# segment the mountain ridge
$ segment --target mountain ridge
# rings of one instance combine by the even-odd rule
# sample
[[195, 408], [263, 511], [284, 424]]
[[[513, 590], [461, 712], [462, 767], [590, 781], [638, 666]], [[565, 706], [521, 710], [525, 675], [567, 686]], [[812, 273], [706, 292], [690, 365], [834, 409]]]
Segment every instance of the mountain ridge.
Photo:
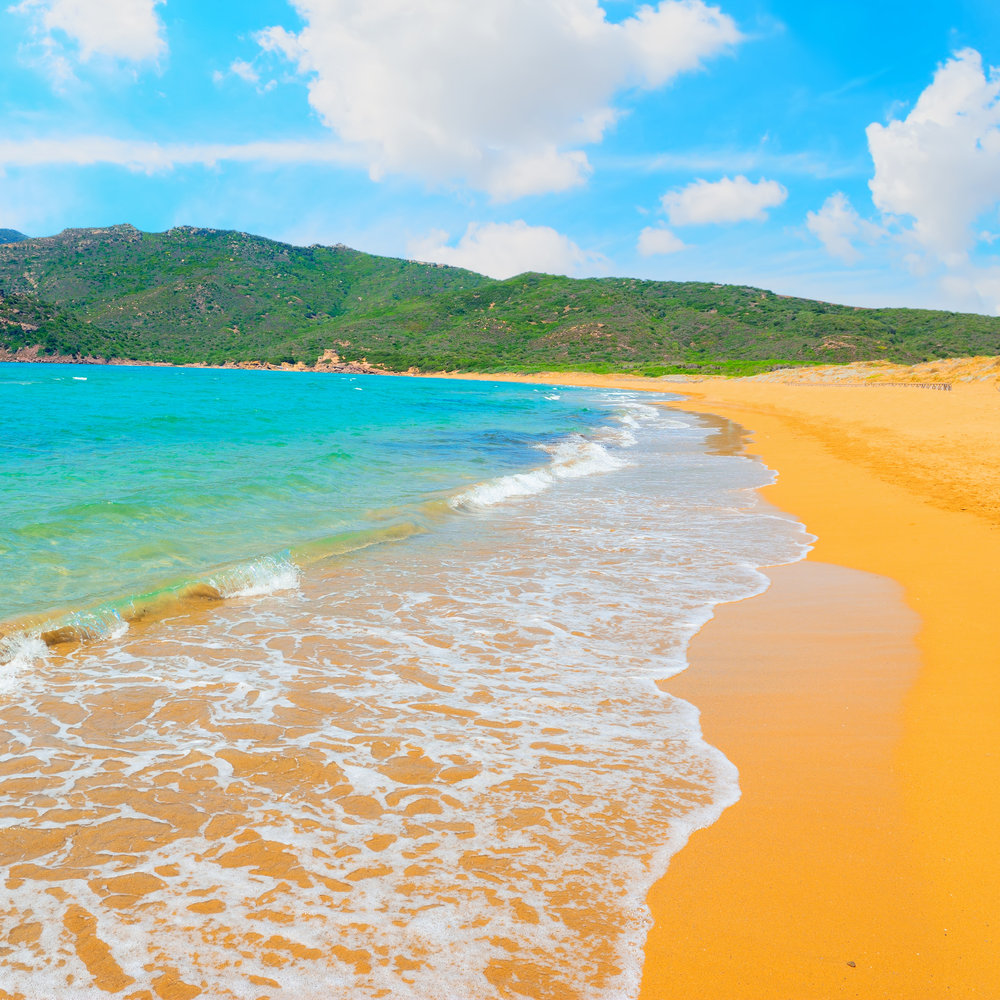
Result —
[[933, 310], [860, 308], [797, 298], [747, 286], [615, 278], [569, 278], [529, 272], [501, 281], [455, 267], [370, 255], [343, 245], [299, 247], [236, 231], [184, 225], [156, 234], [124, 224], [75, 230], [0, 244], [0, 346], [10, 353], [37, 346], [39, 355], [182, 364], [257, 364], [311, 366], [332, 352], [344, 363], [372, 364], [393, 370], [525, 370], [582, 368], [663, 374], [672, 371], [720, 371], [737, 375], [779, 366], [884, 359], [908, 364], [945, 356], [1000, 353], [1000, 318]]

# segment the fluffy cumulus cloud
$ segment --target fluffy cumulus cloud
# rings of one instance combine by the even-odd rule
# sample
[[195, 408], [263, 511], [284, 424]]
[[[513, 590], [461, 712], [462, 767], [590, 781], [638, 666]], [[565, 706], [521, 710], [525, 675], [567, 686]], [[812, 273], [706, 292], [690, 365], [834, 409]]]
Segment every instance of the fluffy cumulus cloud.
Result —
[[985, 73], [979, 53], [967, 48], [941, 66], [906, 118], [868, 126], [867, 137], [875, 169], [870, 185], [875, 206], [885, 214], [901, 217], [919, 248], [951, 266], [960, 266], [975, 242], [974, 224], [987, 212], [995, 219], [1000, 195], [1000, 76], [995, 70]]
[[664, 0], [619, 23], [609, 22], [598, 0], [341, 0], [292, 0], [305, 25], [298, 33], [274, 26], [258, 34], [262, 48], [292, 62], [308, 83], [310, 103], [326, 125], [352, 146], [376, 179], [390, 172], [411, 175], [432, 183], [462, 182], [502, 200], [571, 188], [584, 182], [590, 169], [582, 146], [600, 141], [617, 116], [615, 96], [630, 87], [656, 88], [741, 40], [732, 18], [701, 0]]
[[548, 226], [532, 226], [519, 219], [511, 223], [471, 223], [457, 244], [451, 245], [447, 231], [437, 230], [408, 244], [408, 254], [415, 259], [458, 266], [500, 279], [508, 278], [526, 271], [571, 275], [603, 270], [604, 261], [601, 256], [584, 250], [566, 236]]
[[166, 48], [161, 21], [155, 8], [164, 0], [24, 0], [10, 9], [32, 17], [32, 33], [52, 60], [65, 61], [65, 42], [69, 43], [83, 62], [99, 56], [130, 62], [153, 60], [164, 54]]
[[217, 85], [223, 85], [229, 77], [233, 77], [253, 87], [261, 95], [274, 89], [277, 85], [277, 80], [271, 79], [266, 82], [262, 82], [260, 73], [253, 63], [238, 58], [232, 61], [227, 72], [216, 70], [212, 75], [213, 82]]
[[834, 192], [817, 212], [807, 212], [806, 226], [821, 242], [829, 254], [849, 265], [856, 262], [862, 257], [855, 243], [860, 242], [871, 243], [885, 233], [883, 229], [861, 217], [843, 192]]
[[674, 233], [665, 227], [645, 227], [641, 232], [638, 241], [638, 251], [643, 256], [665, 255], [674, 253], [686, 248], [686, 244]]
[[720, 224], [747, 221], [764, 221], [767, 217], [767, 210], [781, 205], [787, 199], [787, 190], [779, 182], [763, 179], [753, 183], [741, 174], [733, 178], [726, 177], [714, 182], [699, 179], [683, 188], [669, 192], [662, 197], [662, 205], [672, 225]]

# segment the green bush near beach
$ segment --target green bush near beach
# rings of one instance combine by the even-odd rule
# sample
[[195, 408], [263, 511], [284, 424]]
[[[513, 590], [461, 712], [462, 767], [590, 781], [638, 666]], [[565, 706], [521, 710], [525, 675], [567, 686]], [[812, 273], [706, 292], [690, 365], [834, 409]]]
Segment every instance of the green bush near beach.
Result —
[[911, 309], [863, 309], [783, 296], [752, 287], [614, 278], [576, 279], [529, 273], [501, 282], [461, 269], [374, 256], [342, 246], [300, 248], [237, 232], [181, 227], [162, 233], [142, 233], [129, 225], [66, 231], [54, 237], [0, 243], [0, 345], [11, 350], [39, 344], [44, 354], [183, 363], [266, 362], [311, 364], [330, 349], [345, 361], [362, 360], [392, 369], [505, 371], [586, 370], [598, 372], [750, 374], [776, 367], [880, 359], [908, 363], [948, 356], [1000, 353], [1000, 317]]

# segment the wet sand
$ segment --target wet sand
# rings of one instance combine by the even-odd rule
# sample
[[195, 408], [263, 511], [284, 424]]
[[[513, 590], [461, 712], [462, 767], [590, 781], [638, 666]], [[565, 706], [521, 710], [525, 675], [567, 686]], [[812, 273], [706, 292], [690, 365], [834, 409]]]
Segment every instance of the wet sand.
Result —
[[684, 393], [686, 410], [730, 418], [749, 429], [748, 450], [779, 472], [779, 483], [762, 491], [768, 500], [799, 518], [819, 538], [808, 562], [774, 570], [772, 591], [740, 604], [723, 607], [692, 645], [690, 670], [663, 686], [701, 707], [704, 733], [739, 767], [744, 798], [714, 825], [695, 834], [649, 897], [656, 924], [647, 942], [643, 1000], [676, 998], [878, 998], [995, 997], [1000, 992], [1000, 854], [995, 847], [1000, 813], [1000, 614], [1000, 393], [993, 382], [957, 383], [951, 392], [715, 379], [685, 384], [622, 377], [550, 375], [517, 379]]
[[652, 696], [652, 683], [682, 666], [687, 642], [715, 602], [760, 592], [758, 565], [793, 559], [803, 551], [803, 533], [789, 518], [776, 527], [750, 491], [768, 478], [759, 464], [706, 457], [701, 419], [623, 403], [617, 422], [597, 432], [634, 449], [609, 469], [612, 451], [579, 451], [616, 477], [578, 476], [498, 510], [453, 517], [405, 546], [374, 546], [303, 569], [294, 588], [224, 600], [177, 601], [162, 620], [150, 615], [105, 641], [59, 646], [30, 664], [0, 708], [0, 999], [205, 998], [224, 1000], [511, 996], [618, 1000], [638, 994], [647, 921], [644, 896], [693, 828], [714, 822], [736, 795], [734, 768], [702, 741], [689, 703]]
[[898, 707], [918, 669], [913, 637], [920, 620], [903, 605], [899, 587], [885, 578], [829, 564], [804, 562], [769, 570], [773, 586], [761, 597], [723, 607], [691, 645], [691, 668], [662, 687], [700, 706], [705, 737], [739, 766], [742, 798], [711, 827], [695, 833], [648, 898], [657, 922], [647, 942], [642, 997], [796, 998], [945, 996], [930, 964], [925, 970], [927, 993], [916, 992], [912, 957], [929, 947], [922, 917], [928, 906], [913, 879], [913, 847], [903, 835], [907, 825], [894, 752], [902, 732]]

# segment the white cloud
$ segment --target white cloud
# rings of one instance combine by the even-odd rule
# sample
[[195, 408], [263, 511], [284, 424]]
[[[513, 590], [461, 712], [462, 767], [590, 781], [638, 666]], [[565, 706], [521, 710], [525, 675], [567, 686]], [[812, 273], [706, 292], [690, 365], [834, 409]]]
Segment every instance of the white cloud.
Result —
[[654, 172], [724, 173], [773, 172], [818, 178], [854, 177], [866, 171], [869, 165], [867, 157], [860, 157], [855, 161], [831, 157], [828, 153], [821, 151], [806, 151], [791, 153], [780, 153], [769, 150], [763, 146], [752, 149], [724, 148], [707, 148], [665, 152], [621, 155], [617, 154], [594, 156], [599, 167]]
[[940, 66], [908, 115], [884, 124], [872, 123], [866, 131], [875, 170], [869, 185], [875, 207], [882, 212], [885, 224], [895, 232], [905, 266], [924, 281], [936, 280], [952, 307], [1000, 313], [1000, 262], [983, 246], [992, 244], [1000, 206], [1000, 70], [985, 70], [979, 52], [965, 48]]
[[587, 156], [581, 151], [570, 151], [560, 152], [553, 144], [540, 149], [537, 153], [526, 153], [519, 157], [503, 162], [495, 162], [485, 167], [482, 176], [483, 186], [499, 201], [511, 201], [524, 196], [546, 191], [562, 191], [583, 184], [592, 171]]
[[995, 210], [1000, 199], [1000, 77], [994, 69], [986, 76], [979, 53], [967, 48], [940, 67], [906, 119], [868, 125], [867, 137], [876, 172], [869, 184], [876, 208], [911, 223], [907, 232], [920, 248], [951, 266], [960, 266], [975, 240], [973, 225], [986, 212]]
[[705, 55], [714, 54], [722, 45], [733, 44], [742, 39], [734, 23], [716, 7], [709, 7], [694, 0], [680, 0], [680, 2], [662, 2], [656, 7], [645, 5], [639, 8], [635, 16], [624, 21], [621, 26], [631, 49], [631, 57], [642, 71], [645, 85], [652, 87], [662, 86], [680, 72], [698, 68]]
[[230, 75], [254, 87], [258, 94], [264, 95], [277, 87], [277, 80], [271, 79], [265, 83], [261, 83], [261, 77], [257, 68], [253, 63], [237, 58], [231, 63], [227, 72], [215, 70], [212, 75], [212, 81], [220, 87]]
[[212, 167], [222, 162], [251, 162], [276, 165], [287, 164], [325, 163], [342, 165], [356, 163], [356, 155], [334, 142], [259, 141], [241, 144], [203, 143], [162, 143], [140, 140], [125, 140], [104, 136], [85, 135], [53, 139], [43, 138], [22, 140], [0, 139], [0, 171], [6, 168], [29, 168], [66, 165], [85, 166], [112, 165], [139, 172], [153, 173], [184, 166], [198, 165]]
[[764, 221], [767, 217], [767, 209], [781, 205], [787, 199], [787, 191], [779, 182], [762, 179], [754, 184], [741, 174], [733, 178], [726, 177], [714, 183], [699, 179], [681, 189], [669, 192], [662, 197], [662, 205], [672, 225], [687, 225], [729, 223], [745, 221]]
[[686, 248], [686, 244], [675, 234], [670, 230], [664, 227], [646, 227], [641, 231], [638, 241], [638, 252], [643, 256], [664, 255], [674, 253]]
[[600, 255], [584, 250], [566, 236], [548, 226], [530, 226], [521, 219], [512, 223], [470, 223], [457, 245], [450, 245], [447, 231], [436, 230], [422, 238], [410, 241], [406, 251], [414, 259], [463, 267], [495, 278], [504, 279], [528, 271], [570, 275], [603, 270], [604, 260]]
[[848, 264], [855, 263], [861, 256], [853, 241], [872, 242], [880, 236], [885, 235], [885, 230], [861, 218], [843, 192], [836, 192], [828, 197], [818, 212], [807, 212], [806, 226], [822, 243], [829, 254]]
[[250, 63], [240, 59], [235, 59], [230, 66], [230, 71], [245, 82], [256, 85], [260, 80], [259, 74]]
[[1000, 314], [1000, 264], [986, 266], [968, 266], [947, 274], [941, 280], [942, 289], [952, 302], [959, 308], [980, 311], [984, 310], [993, 314]]
[[158, 59], [166, 50], [162, 24], [154, 8], [164, 0], [23, 0], [9, 9], [32, 17], [32, 32], [47, 54], [47, 61], [60, 64], [65, 72], [67, 61], [60, 36], [65, 36], [76, 46], [80, 60], [87, 61], [98, 55], [129, 62], [139, 62]]
[[291, 61], [308, 81], [310, 102], [326, 125], [360, 153], [374, 179], [389, 173], [407, 174], [434, 183], [461, 181], [500, 200], [571, 188], [585, 181], [590, 167], [581, 146], [599, 141], [618, 116], [614, 96], [628, 87], [656, 88], [742, 38], [730, 17], [700, 0], [664, 0], [617, 24], [609, 22], [598, 0], [341, 0], [291, 0], [306, 24], [298, 34], [273, 26], [257, 35], [261, 48]]

